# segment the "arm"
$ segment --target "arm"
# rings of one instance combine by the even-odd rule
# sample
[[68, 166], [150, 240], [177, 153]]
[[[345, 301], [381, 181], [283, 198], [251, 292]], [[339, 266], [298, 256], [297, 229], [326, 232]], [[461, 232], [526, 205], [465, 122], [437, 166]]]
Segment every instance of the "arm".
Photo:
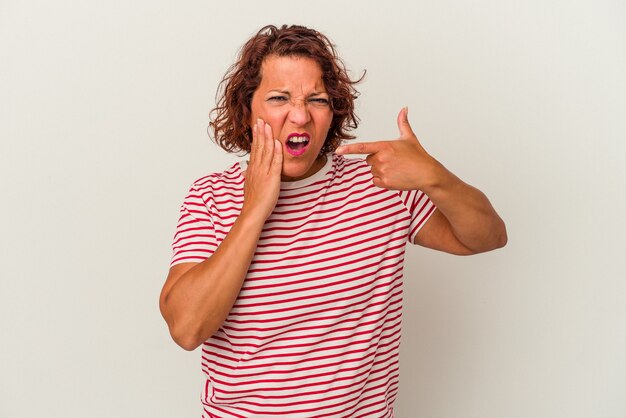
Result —
[[400, 190], [408, 190], [419, 189], [428, 195], [438, 209], [433, 214], [417, 236], [415, 243], [427, 247], [455, 254], [466, 255], [489, 251], [504, 246], [507, 240], [505, 225], [483, 193], [462, 181], [426, 152], [411, 129], [407, 115], [408, 110], [404, 107], [398, 115], [398, 125], [401, 137], [397, 140], [345, 145], [337, 149], [337, 154], [368, 154], [366, 160], [371, 167], [374, 184], [379, 187]]
[[270, 126], [260, 122], [253, 128], [253, 143], [244, 186], [244, 201], [241, 213], [222, 242], [213, 254], [201, 263], [184, 263], [173, 266], [170, 270], [160, 296], [160, 309], [174, 341], [186, 350], [193, 350], [214, 333], [220, 327], [235, 303], [253, 257], [265, 222], [273, 210], [278, 198], [282, 165], [282, 147], [273, 138]]
[[507, 237], [505, 225], [485, 195], [479, 190], [463, 182], [451, 173], [441, 178], [448, 179], [450, 183], [435, 186], [424, 191], [438, 208], [416, 236], [414, 243], [426, 247], [458, 255], [471, 255], [503, 247], [507, 241]]

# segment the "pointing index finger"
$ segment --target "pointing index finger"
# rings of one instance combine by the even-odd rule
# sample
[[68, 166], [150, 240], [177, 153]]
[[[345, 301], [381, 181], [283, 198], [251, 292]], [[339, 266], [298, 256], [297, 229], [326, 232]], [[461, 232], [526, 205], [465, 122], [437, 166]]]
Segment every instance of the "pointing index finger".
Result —
[[336, 149], [336, 153], [340, 155], [353, 154], [372, 154], [378, 152], [380, 149], [380, 142], [368, 142], [366, 143], [357, 143], [342, 145]]

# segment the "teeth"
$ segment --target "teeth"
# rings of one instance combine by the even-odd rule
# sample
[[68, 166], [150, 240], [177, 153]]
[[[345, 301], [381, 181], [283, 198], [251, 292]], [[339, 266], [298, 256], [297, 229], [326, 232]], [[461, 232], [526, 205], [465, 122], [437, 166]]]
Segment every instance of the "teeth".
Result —
[[294, 136], [294, 137], [289, 138], [289, 142], [300, 143], [308, 142], [308, 138], [306, 137], [298, 137]]

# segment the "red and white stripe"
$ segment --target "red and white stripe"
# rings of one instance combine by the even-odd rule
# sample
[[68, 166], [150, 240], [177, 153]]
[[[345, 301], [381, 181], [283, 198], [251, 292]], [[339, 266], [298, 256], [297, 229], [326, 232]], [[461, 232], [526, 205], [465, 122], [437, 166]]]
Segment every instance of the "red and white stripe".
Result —
[[[202, 367], [207, 379], [202, 398], [205, 417], [391, 417], [398, 388], [398, 361], [402, 312], [402, 276], [406, 241], [411, 241], [436, 208], [421, 191], [391, 191], [373, 186], [370, 169], [364, 161], [333, 155], [325, 167], [309, 179], [282, 184], [280, 198], [261, 235], [254, 258], [238, 298], [223, 326], [202, 345]], [[183, 262], [201, 262], [212, 254], [228, 232], [242, 208], [244, 180], [240, 163], [222, 173], [209, 175], [195, 182], [183, 204], [174, 243], [172, 265]]]

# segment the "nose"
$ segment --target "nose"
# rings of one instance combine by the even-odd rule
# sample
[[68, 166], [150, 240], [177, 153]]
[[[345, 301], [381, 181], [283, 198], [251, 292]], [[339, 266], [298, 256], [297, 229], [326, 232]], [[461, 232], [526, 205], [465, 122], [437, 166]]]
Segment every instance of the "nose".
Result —
[[290, 122], [297, 126], [302, 126], [306, 124], [311, 120], [311, 116], [306, 102], [303, 100], [292, 100], [289, 113], [289, 118]]

